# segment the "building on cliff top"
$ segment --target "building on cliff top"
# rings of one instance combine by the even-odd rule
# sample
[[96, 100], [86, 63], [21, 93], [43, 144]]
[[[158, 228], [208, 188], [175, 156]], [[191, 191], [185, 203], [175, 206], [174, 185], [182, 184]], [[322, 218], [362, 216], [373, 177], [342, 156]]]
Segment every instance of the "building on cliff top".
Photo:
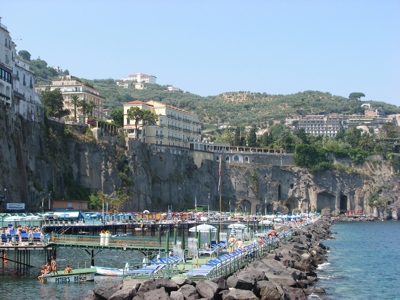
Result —
[[[84, 100], [88, 103], [93, 102], [95, 106], [94, 107], [92, 113], [93, 118], [102, 120], [104, 117], [104, 99], [97, 90], [87, 84], [81, 82], [80, 80], [72, 78], [70, 75], [62, 76], [57, 80], [52, 81], [51, 85], [39, 85], [35, 88], [37, 92], [41, 92], [48, 88], [52, 91], [59, 88], [63, 96], [64, 102], [64, 108], [70, 110], [70, 114], [66, 119], [74, 119], [74, 105], [72, 102], [72, 97], [77, 96], [79, 101]], [[77, 115], [81, 121], [84, 119], [82, 107], [77, 107]]]
[[1, 23], [1, 17], [0, 19], [0, 102], [10, 109], [14, 114], [22, 116], [24, 119], [32, 121], [38, 121], [43, 120], [44, 114], [44, 109], [39, 96], [34, 89], [34, 74], [30, 69], [29, 63], [18, 57], [16, 53], [16, 45], [12, 40], [11, 36], [6, 26]]
[[[138, 100], [123, 103], [124, 117], [124, 129], [128, 132], [128, 136], [135, 139], [137, 135], [140, 140], [146, 143], [164, 145], [184, 147], [189, 148], [192, 141], [200, 141], [201, 137], [201, 125], [197, 116], [193, 113], [159, 102], [151, 100], [147, 102], [142, 102]], [[127, 111], [132, 107], [138, 107], [143, 110], [149, 110], [158, 116], [158, 119], [155, 125], [144, 125], [139, 123], [138, 132], [136, 132], [135, 124], [132, 123], [127, 117]]]

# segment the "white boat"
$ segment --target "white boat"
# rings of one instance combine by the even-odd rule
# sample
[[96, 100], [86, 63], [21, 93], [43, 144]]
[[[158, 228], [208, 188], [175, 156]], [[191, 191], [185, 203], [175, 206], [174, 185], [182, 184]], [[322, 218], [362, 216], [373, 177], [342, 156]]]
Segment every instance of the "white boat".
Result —
[[74, 283], [79, 283], [89, 281], [94, 281], [94, 277], [96, 270], [97, 269], [89, 268], [85, 268], [83, 269], [74, 269], [69, 273], [64, 273], [64, 271], [59, 271], [55, 274], [51, 273], [42, 275], [44, 276], [46, 282], [57, 283], [57, 284]]
[[96, 266], [92, 266], [91, 268], [96, 269], [96, 275], [111, 276], [124, 276], [129, 275], [130, 270], [129, 269], [129, 263], [126, 263], [125, 267], [123, 268], [113, 268]]

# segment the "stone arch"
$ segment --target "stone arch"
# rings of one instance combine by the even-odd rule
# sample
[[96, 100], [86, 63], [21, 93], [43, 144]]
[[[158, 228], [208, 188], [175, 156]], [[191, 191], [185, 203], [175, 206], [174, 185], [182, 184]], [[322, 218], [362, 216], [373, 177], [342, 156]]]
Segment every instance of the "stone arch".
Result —
[[339, 207], [340, 213], [346, 213], [348, 209], [347, 210], [348, 199], [346, 195], [341, 195], [340, 198], [340, 205]]
[[336, 197], [333, 195], [325, 191], [320, 193], [317, 196], [317, 205], [316, 210], [319, 212], [323, 211], [322, 210], [322, 209], [329, 208], [331, 212], [335, 210], [335, 205]]
[[295, 197], [289, 197], [288, 199], [284, 201], [284, 206], [285, 204], [288, 209], [288, 213], [291, 214], [293, 213], [293, 210], [298, 208], [299, 206], [299, 200]]
[[249, 157], [247, 155], [244, 159], [245, 164], [246, 163], [250, 163]]
[[272, 203], [268, 203], [270, 204], [267, 204], [267, 211], [268, 215], [269, 213], [273, 214], [274, 212], [274, 207]]
[[231, 161], [231, 159], [229, 155], [228, 154], [225, 158], [225, 162], [228, 163], [232, 162]]
[[243, 158], [242, 155], [238, 155], [236, 153], [232, 158], [232, 162], [238, 163], [242, 163], [243, 162]]
[[240, 201], [240, 210], [243, 212], [251, 213], [249, 212], [251, 212], [251, 208], [252, 204], [249, 200], [244, 199]]

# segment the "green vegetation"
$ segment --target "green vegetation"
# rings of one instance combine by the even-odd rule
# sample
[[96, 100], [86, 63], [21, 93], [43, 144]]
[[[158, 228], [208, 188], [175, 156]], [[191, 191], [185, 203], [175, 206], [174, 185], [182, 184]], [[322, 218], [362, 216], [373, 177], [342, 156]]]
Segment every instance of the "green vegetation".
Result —
[[[159, 101], [182, 109], [196, 113], [203, 126], [203, 134], [210, 136], [212, 141], [227, 142], [233, 145], [274, 148], [282, 148], [288, 153], [294, 153], [296, 162], [300, 166], [308, 167], [311, 172], [335, 168], [329, 158], [332, 154], [337, 158], [349, 158], [356, 164], [362, 164], [369, 154], [382, 154], [386, 156], [391, 153], [400, 153], [400, 135], [398, 127], [392, 123], [383, 124], [380, 136], [375, 135], [371, 127], [368, 132], [363, 132], [355, 127], [351, 127], [340, 133], [334, 138], [309, 136], [302, 129], [294, 133], [284, 123], [285, 118], [303, 116], [307, 114], [364, 114], [364, 108], [360, 106], [365, 102], [376, 108], [382, 108], [386, 114], [400, 113], [400, 107], [382, 102], [369, 100], [361, 102], [360, 98], [366, 98], [362, 92], [351, 92], [348, 98], [333, 95], [318, 91], [306, 91], [288, 95], [273, 95], [265, 93], [255, 93], [244, 91], [226, 93], [214, 96], [204, 97], [181, 91], [168, 91], [168, 87], [156, 84], [145, 84], [144, 90], [137, 90], [132, 87], [124, 88], [117, 85], [115, 79], [100, 79], [92, 80], [74, 78], [98, 90], [105, 99], [105, 106], [111, 109], [110, 116], [116, 126], [122, 126], [123, 120], [122, 103], [134, 100], [146, 101], [151, 100]], [[35, 74], [36, 83], [49, 83], [55, 76], [64, 75], [69, 71], [58, 72], [53, 68], [49, 68], [46, 62], [39, 59], [31, 61], [29, 52], [22, 50], [19, 55], [29, 62]], [[59, 94], [46, 92], [43, 99], [47, 115], [56, 117], [60, 117], [66, 113], [59, 107]], [[146, 111], [132, 107], [128, 113], [129, 120], [133, 121], [137, 130], [141, 121], [152, 123], [156, 121], [157, 115], [146, 115]], [[90, 116], [93, 109], [88, 103], [77, 103], [75, 109], [80, 106], [84, 112]], [[266, 130], [260, 137], [256, 137], [256, 128]], [[64, 133], [69, 136], [69, 132]]]

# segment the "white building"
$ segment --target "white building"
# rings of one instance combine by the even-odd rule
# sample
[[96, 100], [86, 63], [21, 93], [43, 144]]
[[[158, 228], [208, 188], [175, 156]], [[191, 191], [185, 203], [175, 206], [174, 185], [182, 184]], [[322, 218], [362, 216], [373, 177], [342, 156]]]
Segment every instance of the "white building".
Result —
[[136, 132], [135, 124], [128, 119], [127, 114], [128, 109], [132, 107], [138, 107], [143, 110], [149, 110], [158, 116], [158, 119], [155, 125], [146, 125], [142, 126], [142, 123], [139, 124], [138, 131], [138, 135], [141, 140], [147, 143], [162, 145], [176, 146], [189, 148], [192, 141], [201, 141], [201, 125], [196, 114], [159, 102], [155, 101], [142, 102], [138, 100], [133, 101], [124, 103], [124, 129], [128, 132], [130, 137], [135, 138], [137, 133]]
[[[64, 108], [70, 110], [70, 115], [67, 117], [73, 120], [75, 112], [75, 107], [71, 101], [73, 96], [77, 96], [79, 100], [84, 100], [88, 103], [93, 102], [95, 105], [91, 114], [93, 118], [98, 119], [104, 119], [103, 112], [104, 102], [104, 98], [100, 96], [99, 92], [95, 89], [86, 83], [82, 83], [80, 80], [72, 78], [70, 75], [62, 76], [57, 80], [53, 80], [51, 85], [40, 85], [36, 86], [36, 91], [39, 92], [44, 91], [47, 87], [52, 91], [59, 88], [63, 96], [64, 102]], [[77, 118], [84, 115], [81, 107], [77, 107]]]
[[28, 120], [33, 121], [42, 120], [44, 115], [44, 109], [39, 96], [34, 89], [34, 77], [32, 72], [28, 63], [19, 58], [16, 54], [16, 45], [12, 40], [7, 27], [1, 23], [1, 17], [0, 19], [0, 103], [3, 103], [11, 109], [17, 114]]
[[140, 73], [135, 73], [137, 74], [132, 74], [127, 77], [122, 79], [124, 81], [135, 81], [139, 83], [141, 83], [139, 82], [155, 84], [156, 82], [157, 77], [153, 75], [151, 75]]
[[44, 116], [44, 106], [43, 106], [38, 93], [34, 89], [35, 85], [34, 78], [34, 74], [30, 69], [30, 65], [17, 57], [15, 59], [15, 66], [13, 76], [13, 80], [14, 108], [15, 112], [21, 115], [28, 120], [34, 121], [39, 119], [42, 120]]
[[14, 63], [15, 55], [15, 44], [13, 43], [7, 27], [1, 23], [1, 17], [0, 20], [0, 102], [6, 105], [11, 106], [12, 92], [12, 75]]

